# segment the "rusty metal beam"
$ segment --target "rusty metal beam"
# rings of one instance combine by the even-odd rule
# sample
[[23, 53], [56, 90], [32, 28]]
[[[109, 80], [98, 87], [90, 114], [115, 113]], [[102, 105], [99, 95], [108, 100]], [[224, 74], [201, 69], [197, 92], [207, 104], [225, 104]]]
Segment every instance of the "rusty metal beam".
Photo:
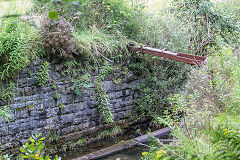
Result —
[[150, 47], [143, 46], [135, 48], [133, 43], [129, 46], [129, 50], [132, 52], [139, 52], [143, 54], [146, 54], [161, 57], [170, 59], [175, 60], [186, 63], [194, 65], [202, 66], [200, 65], [206, 64], [207, 57], [205, 56], [199, 56], [195, 55], [187, 54], [176, 52], [168, 51], [164, 49], [164, 50], [159, 49]]

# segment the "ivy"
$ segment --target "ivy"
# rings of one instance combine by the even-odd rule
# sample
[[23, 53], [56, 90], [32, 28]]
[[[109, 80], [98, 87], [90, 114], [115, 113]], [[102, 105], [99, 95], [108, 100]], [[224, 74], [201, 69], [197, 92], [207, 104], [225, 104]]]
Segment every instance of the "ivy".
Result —
[[109, 102], [109, 98], [108, 96], [103, 89], [103, 87], [101, 83], [102, 82], [95, 81], [94, 84], [96, 85], [96, 89], [94, 90], [96, 90], [97, 98], [98, 107], [99, 111], [103, 114], [104, 119], [106, 123], [113, 123], [114, 121], [114, 117], [111, 112], [111, 104]]

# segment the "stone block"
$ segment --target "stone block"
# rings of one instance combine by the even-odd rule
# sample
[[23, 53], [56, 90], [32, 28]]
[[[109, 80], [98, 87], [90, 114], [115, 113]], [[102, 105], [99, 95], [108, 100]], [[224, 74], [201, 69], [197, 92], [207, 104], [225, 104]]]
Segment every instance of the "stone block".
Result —
[[109, 93], [109, 98], [112, 99], [117, 99], [121, 97], [122, 95], [123, 97], [122, 92], [123, 91], [117, 91], [119, 92], [115, 92]]
[[76, 118], [75, 115], [76, 114], [71, 113], [73, 114], [62, 115], [60, 118], [62, 124], [64, 125], [73, 123], [74, 119]]
[[112, 81], [106, 81], [102, 82], [102, 83], [104, 91], [108, 93], [109, 92], [111, 91], [113, 83]]

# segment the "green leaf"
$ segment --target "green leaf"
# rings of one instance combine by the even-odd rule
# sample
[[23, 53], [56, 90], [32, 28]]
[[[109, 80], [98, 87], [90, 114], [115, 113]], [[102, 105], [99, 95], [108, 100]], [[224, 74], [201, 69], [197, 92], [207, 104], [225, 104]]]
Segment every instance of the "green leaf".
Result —
[[33, 143], [36, 141], [31, 137], [30, 136], [30, 141]]
[[55, 11], [50, 11], [49, 14], [49, 18], [52, 19], [58, 20], [59, 18], [58, 17], [58, 13]]
[[35, 150], [34, 144], [33, 146], [32, 143], [29, 147], [30, 150], [33, 151]]
[[25, 152], [26, 152], [25, 148], [22, 147], [21, 146], [20, 151], [24, 153]]
[[45, 137], [43, 137], [38, 140], [41, 141], [45, 140]]
[[26, 141], [24, 148], [27, 148], [29, 145], [28, 141], [27, 143]]
[[62, 0], [65, 2], [71, 2], [73, 0]]
[[75, 15], [80, 16], [82, 15], [82, 12], [76, 12]]
[[22, 157], [25, 158], [29, 158], [31, 156], [27, 155], [23, 155]]
[[45, 145], [43, 143], [38, 147], [41, 151], [43, 149]]

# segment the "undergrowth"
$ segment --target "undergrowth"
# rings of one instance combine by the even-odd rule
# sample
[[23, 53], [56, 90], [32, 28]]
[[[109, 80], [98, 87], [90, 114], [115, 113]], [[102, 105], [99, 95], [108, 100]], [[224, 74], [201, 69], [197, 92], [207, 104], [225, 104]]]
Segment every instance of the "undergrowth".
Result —
[[131, 117], [135, 120], [144, 118], [149, 119], [154, 119], [158, 115], [162, 115], [169, 103], [168, 98], [167, 98], [169, 94], [173, 93], [181, 88], [184, 83], [187, 76], [187, 72], [192, 68], [187, 64], [172, 62], [174, 61], [161, 60], [161, 58], [154, 58], [147, 56], [143, 57], [140, 55], [136, 55], [135, 59], [135, 63], [130, 64], [130, 70], [134, 72], [138, 75], [143, 79], [138, 86], [133, 89], [139, 94], [135, 101], [137, 106], [135, 108], [133, 113]]
[[[191, 73], [190, 78], [183, 91], [179, 94], [175, 94], [170, 97], [171, 107], [165, 116], [157, 118], [159, 123], [162, 123], [171, 127], [173, 137], [176, 141], [168, 145], [165, 145], [160, 142], [154, 145], [158, 149], [163, 149], [168, 153], [161, 158], [163, 159], [218, 159], [216, 160], [225, 159], [239, 159], [239, 129], [240, 131], [239, 122], [239, 79], [240, 75], [239, 70], [240, 67], [238, 62], [239, 60], [238, 51], [235, 51], [228, 47], [221, 46], [222, 49], [218, 51], [210, 57], [207, 65], [202, 68], [193, 70]], [[149, 154], [154, 153], [152, 149]]]
[[28, 30], [28, 25], [20, 22], [18, 19], [10, 18], [8, 19], [3, 19], [1, 20], [0, 29], [0, 72], [1, 80], [3, 80], [14, 77], [17, 71], [19, 71], [26, 67], [29, 63], [29, 59], [27, 51], [28, 46], [29, 36], [31, 34], [31, 30]]

